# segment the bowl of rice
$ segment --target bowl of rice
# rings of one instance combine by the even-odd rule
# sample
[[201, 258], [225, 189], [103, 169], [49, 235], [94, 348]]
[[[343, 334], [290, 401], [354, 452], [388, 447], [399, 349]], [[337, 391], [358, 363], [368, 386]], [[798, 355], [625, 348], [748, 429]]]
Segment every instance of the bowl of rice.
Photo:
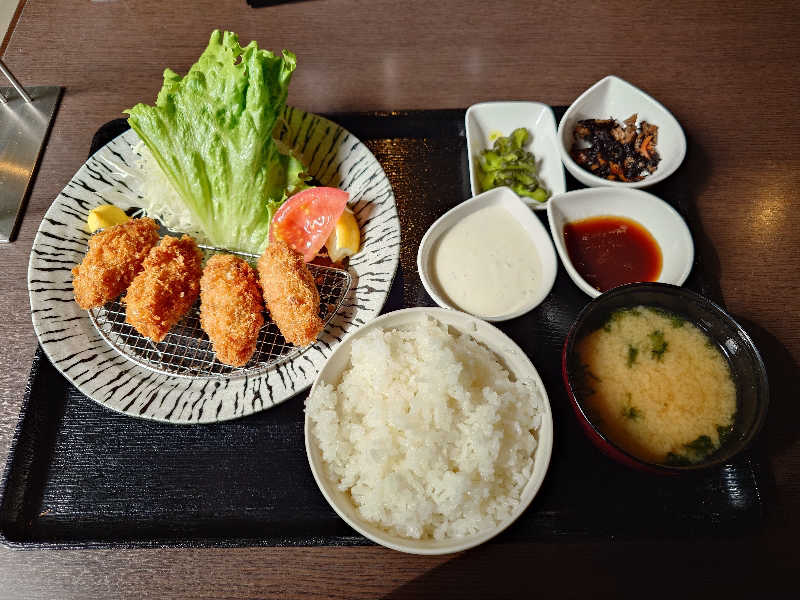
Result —
[[345, 337], [321, 370], [306, 401], [305, 436], [307, 455], [314, 478], [328, 503], [351, 527], [374, 542], [399, 551], [428, 555], [452, 553], [477, 546], [507, 528], [530, 504], [541, 485], [550, 461], [553, 438], [552, 414], [544, 386], [532, 362], [514, 342], [491, 324], [458, 311], [436, 308], [413, 308], [387, 313]]

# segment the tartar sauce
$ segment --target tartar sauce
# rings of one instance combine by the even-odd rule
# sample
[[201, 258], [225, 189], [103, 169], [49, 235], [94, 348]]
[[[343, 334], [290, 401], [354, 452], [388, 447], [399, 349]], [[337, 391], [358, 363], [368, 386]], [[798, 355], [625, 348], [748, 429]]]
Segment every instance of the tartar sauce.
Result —
[[529, 235], [508, 210], [499, 205], [493, 205], [478, 210], [457, 222], [454, 226], [441, 235], [433, 250], [432, 264], [435, 282], [447, 301], [465, 312], [484, 317], [495, 317], [510, 313], [523, 307], [534, 296], [541, 277], [541, 261], [535, 246]]

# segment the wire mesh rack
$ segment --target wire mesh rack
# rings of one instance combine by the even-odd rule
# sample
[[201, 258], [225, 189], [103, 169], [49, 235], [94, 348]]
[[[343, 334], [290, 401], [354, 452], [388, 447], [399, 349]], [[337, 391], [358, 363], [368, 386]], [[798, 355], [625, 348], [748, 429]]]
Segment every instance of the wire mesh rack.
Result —
[[[217, 360], [210, 341], [200, 325], [199, 300], [182, 319], [170, 331], [162, 342], [157, 343], [139, 334], [125, 319], [125, 308], [120, 299], [89, 311], [90, 318], [99, 333], [107, 343], [125, 357], [141, 367], [166, 375], [191, 378], [226, 378], [263, 373], [301, 354], [306, 349], [296, 347], [286, 342], [275, 323], [266, 315], [265, 323], [260, 331], [255, 352], [250, 361], [243, 367], [229, 366]], [[351, 274], [346, 270], [309, 263], [309, 268], [316, 282], [320, 296], [320, 316], [326, 326], [340, 307], [352, 283]], [[254, 265], [258, 257], [250, 254], [224, 251], [238, 256]], [[202, 248], [206, 258], [220, 251], [212, 248]]]

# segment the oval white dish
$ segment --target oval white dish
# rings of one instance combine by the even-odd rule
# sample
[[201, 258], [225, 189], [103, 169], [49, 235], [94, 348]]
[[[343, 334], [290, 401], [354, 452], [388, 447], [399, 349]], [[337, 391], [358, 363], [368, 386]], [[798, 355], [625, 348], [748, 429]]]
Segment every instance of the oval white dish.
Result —
[[530, 311], [541, 303], [549, 293], [553, 286], [557, 270], [557, 262], [552, 243], [546, 229], [525, 203], [512, 191], [506, 187], [499, 187], [474, 197], [458, 205], [439, 218], [428, 230], [423, 237], [418, 250], [417, 263], [419, 274], [424, 287], [436, 304], [444, 308], [462, 310], [448, 299], [438, 284], [433, 263], [437, 245], [443, 234], [464, 218], [473, 213], [489, 206], [502, 206], [515, 218], [529, 236], [538, 254], [540, 262], [539, 280], [534, 292], [525, 305], [511, 312], [495, 316], [473, 315], [488, 321], [502, 321], [512, 319]]
[[602, 293], [589, 284], [576, 270], [569, 256], [564, 240], [564, 227], [566, 223], [598, 216], [618, 216], [632, 219], [649, 231], [659, 245], [662, 255], [662, 267], [658, 282], [682, 285], [690, 273], [694, 259], [694, 246], [691, 234], [685, 222], [675, 209], [659, 198], [642, 190], [611, 188], [587, 188], [569, 192], [553, 198], [548, 210], [548, 218], [551, 234], [562, 263], [570, 277], [577, 286], [591, 297], [597, 297]]
[[[505, 102], [486, 102], [473, 105], [468, 108], [465, 117], [465, 124], [471, 189], [473, 197], [479, 195], [482, 191], [476, 171], [476, 161], [481, 151], [491, 147], [495, 135], [509, 136], [515, 128], [523, 127], [527, 128], [532, 137], [526, 149], [533, 153], [539, 168], [538, 175], [542, 183], [552, 196], [566, 191], [566, 182], [556, 134], [556, 123], [552, 109], [547, 105], [537, 102], [515, 101]], [[520, 199], [536, 210], [545, 210], [549, 201], [540, 203], [528, 198]]]
[[[591, 86], [572, 103], [563, 116], [558, 127], [558, 146], [562, 160], [568, 171], [583, 184], [589, 186], [604, 186], [626, 188], [641, 188], [653, 185], [667, 178], [679, 167], [685, 157], [687, 145], [683, 130], [673, 115], [659, 102], [638, 88], [618, 77], [610, 75]], [[603, 119], [614, 118], [620, 122], [635, 113], [639, 116], [637, 123], [643, 120], [658, 126], [658, 138], [656, 149], [661, 159], [655, 171], [637, 182], [610, 181], [592, 174], [577, 164], [570, 155], [573, 139], [573, 131], [577, 122], [583, 119]]]
[[312, 433], [308, 413], [305, 418], [305, 444], [311, 471], [324, 497], [341, 518], [357, 531], [369, 539], [388, 548], [413, 554], [434, 555], [456, 552], [477, 546], [502, 532], [522, 514], [530, 504], [541, 486], [548, 468], [552, 452], [553, 438], [552, 412], [545, 388], [537, 371], [523, 350], [511, 339], [491, 324], [461, 312], [438, 308], [416, 307], [384, 314], [356, 331], [348, 334], [330, 357], [316, 379], [311, 394], [321, 382], [332, 385], [337, 385], [349, 363], [352, 342], [375, 328], [390, 329], [402, 328], [432, 318], [462, 334], [466, 334], [485, 346], [495, 354], [514, 377], [532, 381], [542, 401], [540, 409], [541, 421], [537, 437], [538, 442], [531, 476], [524, 488], [519, 503], [509, 518], [492, 528], [467, 537], [444, 540], [413, 540], [390, 534], [360, 517], [353, 502], [325, 476], [324, 463], [315, 438]]
[[89, 235], [84, 228], [89, 210], [102, 204], [115, 204], [124, 210], [137, 205], [137, 190], [142, 186], [136, 147], [141, 141], [131, 129], [114, 139], [87, 160], [50, 206], [34, 240], [28, 268], [28, 283], [33, 325], [42, 348], [56, 368], [82, 393], [106, 407], [132, 416], [175, 423], [204, 423], [233, 419], [274, 406], [310, 386], [320, 368], [344, 335], [378, 315], [386, 299], [399, 261], [400, 227], [392, 188], [382, 168], [368, 148], [343, 128], [321, 117], [287, 106], [283, 115], [287, 125], [279, 137], [300, 152], [312, 175], [325, 185], [337, 186], [350, 192], [350, 203], [363, 235], [362, 248], [370, 248], [351, 257], [348, 268], [354, 283], [336, 314], [314, 344], [296, 356], [258, 376], [222, 378], [215, 381], [170, 376], [142, 368], [122, 356], [101, 337], [85, 311], [74, 301], [70, 270], [84, 258]]

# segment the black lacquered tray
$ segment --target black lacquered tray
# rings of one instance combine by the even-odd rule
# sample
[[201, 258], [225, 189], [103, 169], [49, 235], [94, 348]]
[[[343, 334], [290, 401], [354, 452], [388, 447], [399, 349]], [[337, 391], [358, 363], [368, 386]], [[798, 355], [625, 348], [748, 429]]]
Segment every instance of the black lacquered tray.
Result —
[[[210, 425], [178, 426], [140, 420], [114, 413], [82, 395], [59, 374], [39, 348], [34, 359], [17, 431], [4, 475], [0, 508], [0, 543], [26, 547], [316, 545], [361, 545], [372, 544], [347, 526], [326, 503], [310, 473], [303, 445], [303, 393], [276, 407], [242, 419]], [[732, 462], [705, 473], [676, 478], [639, 474], [618, 465], [601, 455], [583, 435], [569, 405], [560, 379], [560, 351], [567, 329], [587, 299], [560, 266], [556, 283], [546, 301], [527, 315], [498, 325], [530, 355], [548, 390], [554, 418], [555, 439], [551, 466], [540, 492], [520, 519], [493, 542], [739, 535], [758, 527], [764, 515], [763, 489], [770, 477], [757, 447]], [[403, 235], [400, 267], [384, 311], [433, 303], [423, 289], [416, 270], [416, 252], [422, 236], [437, 217], [470, 196], [463, 109], [451, 110], [329, 115], [372, 149], [394, 187]], [[686, 218], [697, 245], [695, 266], [685, 286], [720, 301], [716, 270], [695, 211], [692, 182], [703, 165], [694, 165], [691, 140], [687, 159], [677, 173], [651, 191], [672, 204]], [[128, 127], [121, 118], [102, 127], [93, 140], [92, 152]], [[568, 175], [568, 189], [581, 187]], [[554, 110], [559, 119], [564, 108]]]

